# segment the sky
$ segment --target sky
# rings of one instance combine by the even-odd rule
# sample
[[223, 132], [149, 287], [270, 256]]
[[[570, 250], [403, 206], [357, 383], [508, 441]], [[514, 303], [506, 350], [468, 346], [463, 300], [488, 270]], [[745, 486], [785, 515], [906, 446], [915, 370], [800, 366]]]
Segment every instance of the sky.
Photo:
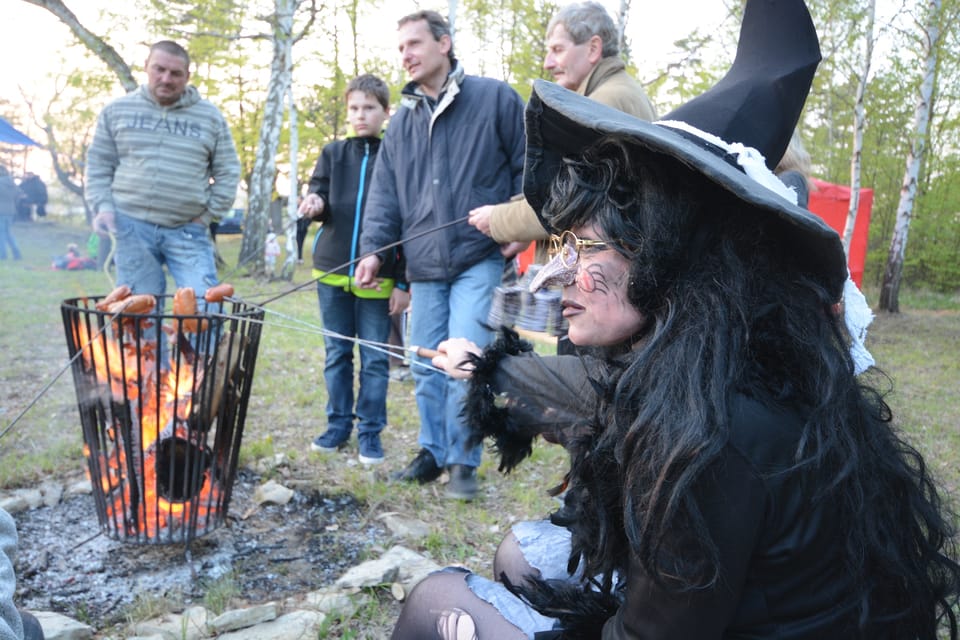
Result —
[[[0, 78], [0, 95], [13, 102], [20, 99], [20, 86], [33, 93], [39, 85], [52, 84], [49, 75], [56, 72], [60, 64], [59, 50], [73, 39], [69, 29], [46, 10], [21, 0], [0, 0], [0, 56], [5, 62]], [[657, 2], [633, 3], [635, 7], [628, 19], [628, 37], [631, 41], [635, 57], [648, 62], [656, 68], [656, 61], [667, 59], [673, 41], [688, 34], [694, 27], [713, 28], [728, 14], [723, 0], [674, 0], [668, 3]], [[140, 65], [139, 53], [143, 53], [143, 47], [129, 30], [101, 22], [99, 14], [101, 3], [90, 0], [65, 0], [83, 24], [112, 43], [130, 63]], [[396, 32], [396, 19], [420, 6], [429, 7], [429, 3], [406, 0], [392, 0], [389, 4], [389, 14], [367, 31], [363, 41], [373, 49], [380, 48], [388, 59], [395, 52]], [[616, 0], [604, 0], [603, 4], [615, 15], [620, 3]], [[445, 12], [445, 2], [437, 3], [438, 10]]]
[[[22, 0], [0, 0], [0, 59], [5, 61], [0, 77], [0, 96], [14, 104], [24, 104], [23, 93], [42, 104], [53, 94], [54, 78], [62, 66], [65, 47], [75, 41], [69, 29], [48, 11]], [[627, 37], [630, 42], [635, 62], [643, 69], [660, 69], [670, 57], [673, 42], [698, 27], [705, 30], [714, 30], [727, 15], [725, 0], [674, 0], [670, 2], [633, 2], [634, 8], [628, 19]], [[133, 68], [138, 80], [143, 81], [142, 65], [146, 52], [143, 42], [148, 36], [137, 33], [135, 17], [130, 26], [104, 23], [100, 15], [101, 2], [92, 0], [65, 0], [84, 26], [111, 43]], [[392, 0], [381, 5], [390, 8], [379, 12], [383, 19], [370, 19], [362, 31], [364, 48], [387, 60], [396, 59], [396, 19], [419, 8], [434, 8], [446, 14], [448, 4], [442, 0], [432, 3], [409, 0]], [[24, 132], [39, 140], [43, 139], [42, 133], [30, 122], [24, 106], [23, 111]], [[476, 71], [478, 63], [469, 59], [470, 51], [457, 47], [467, 72]], [[614, 17], [619, 8], [620, 0], [601, 0]], [[458, 20], [454, 28], [465, 29]], [[102, 103], [105, 97], [99, 96], [97, 102]], [[123, 94], [118, 85], [116, 95]]]

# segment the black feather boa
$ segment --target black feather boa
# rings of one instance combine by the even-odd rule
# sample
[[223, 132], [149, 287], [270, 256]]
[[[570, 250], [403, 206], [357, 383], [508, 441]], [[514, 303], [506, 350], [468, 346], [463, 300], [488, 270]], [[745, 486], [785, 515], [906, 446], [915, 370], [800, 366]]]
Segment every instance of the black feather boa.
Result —
[[[502, 327], [496, 340], [479, 355], [471, 355], [470, 360], [474, 367], [462, 413], [470, 432], [469, 442], [472, 447], [488, 437], [493, 439], [492, 449], [500, 456], [499, 471], [509, 472], [532, 453], [532, 445], [535, 435], [523, 429], [511, 418], [509, 408], [498, 406], [495, 379], [501, 361], [506, 357], [532, 352], [534, 347], [511, 329]], [[580, 640], [599, 639], [605, 622], [616, 613], [620, 603], [614, 595], [591, 589], [581, 584], [564, 581], [527, 578], [522, 584], [513, 584], [503, 575], [500, 579], [508, 589], [542, 614], [559, 619], [562, 629], [537, 634], [538, 639]], [[570, 523], [554, 522], [560, 526]]]
[[468, 393], [461, 413], [470, 431], [469, 446], [480, 444], [486, 437], [493, 437], [492, 449], [500, 456], [499, 471], [509, 472], [532, 453], [533, 436], [520, 431], [506, 408], [497, 406], [497, 399], [493, 389], [494, 376], [503, 358], [533, 351], [532, 344], [520, 338], [518, 333], [507, 327], [501, 327], [498, 338], [479, 355], [471, 354], [470, 361], [475, 367], [469, 382]]
[[514, 584], [502, 573], [500, 579], [506, 588], [542, 614], [559, 620], [561, 629], [536, 634], [536, 639], [565, 640], [599, 640], [602, 635], [602, 629], [607, 620], [615, 615], [620, 603], [614, 596], [585, 588], [581, 585], [561, 580], [546, 580], [528, 577], [520, 584]]

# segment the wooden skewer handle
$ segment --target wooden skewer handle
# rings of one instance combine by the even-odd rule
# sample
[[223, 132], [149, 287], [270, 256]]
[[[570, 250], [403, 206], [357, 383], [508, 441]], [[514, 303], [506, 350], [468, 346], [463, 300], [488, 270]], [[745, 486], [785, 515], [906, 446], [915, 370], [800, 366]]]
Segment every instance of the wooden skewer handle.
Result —
[[424, 347], [412, 346], [408, 349], [420, 357], [430, 359], [440, 354], [437, 350]]

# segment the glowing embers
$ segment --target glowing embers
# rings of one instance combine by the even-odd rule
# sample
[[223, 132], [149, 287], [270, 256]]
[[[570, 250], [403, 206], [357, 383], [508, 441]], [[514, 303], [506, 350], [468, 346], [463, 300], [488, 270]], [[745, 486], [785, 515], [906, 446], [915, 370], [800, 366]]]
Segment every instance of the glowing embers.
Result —
[[97, 298], [65, 300], [61, 306], [84, 437], [84, 447], [101, 529], [115, 539], [146, 543], [187, 542], [222, 525], [230, 501], [264, 311], [238, 302], [210, 303], [202, 313], [163, 315], [162, 304], [147, 313], [112, 312], [96, 308]]

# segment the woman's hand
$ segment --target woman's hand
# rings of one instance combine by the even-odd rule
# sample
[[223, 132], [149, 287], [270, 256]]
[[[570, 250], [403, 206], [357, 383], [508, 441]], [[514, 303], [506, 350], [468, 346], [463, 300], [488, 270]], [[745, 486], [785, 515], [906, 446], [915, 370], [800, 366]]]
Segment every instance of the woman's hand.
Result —
[[432, 364], [436, 367], [444, 370], [452, 377], [460, 379], [467, 379], [472, 375], [473, 365], [469, 362], [468, 355], [473, 354], [479, 355], [483, 352], [475, 343], [464, 338], [451, 338], [441, 342], [437, 347], [438, 355], [432, 358]]

